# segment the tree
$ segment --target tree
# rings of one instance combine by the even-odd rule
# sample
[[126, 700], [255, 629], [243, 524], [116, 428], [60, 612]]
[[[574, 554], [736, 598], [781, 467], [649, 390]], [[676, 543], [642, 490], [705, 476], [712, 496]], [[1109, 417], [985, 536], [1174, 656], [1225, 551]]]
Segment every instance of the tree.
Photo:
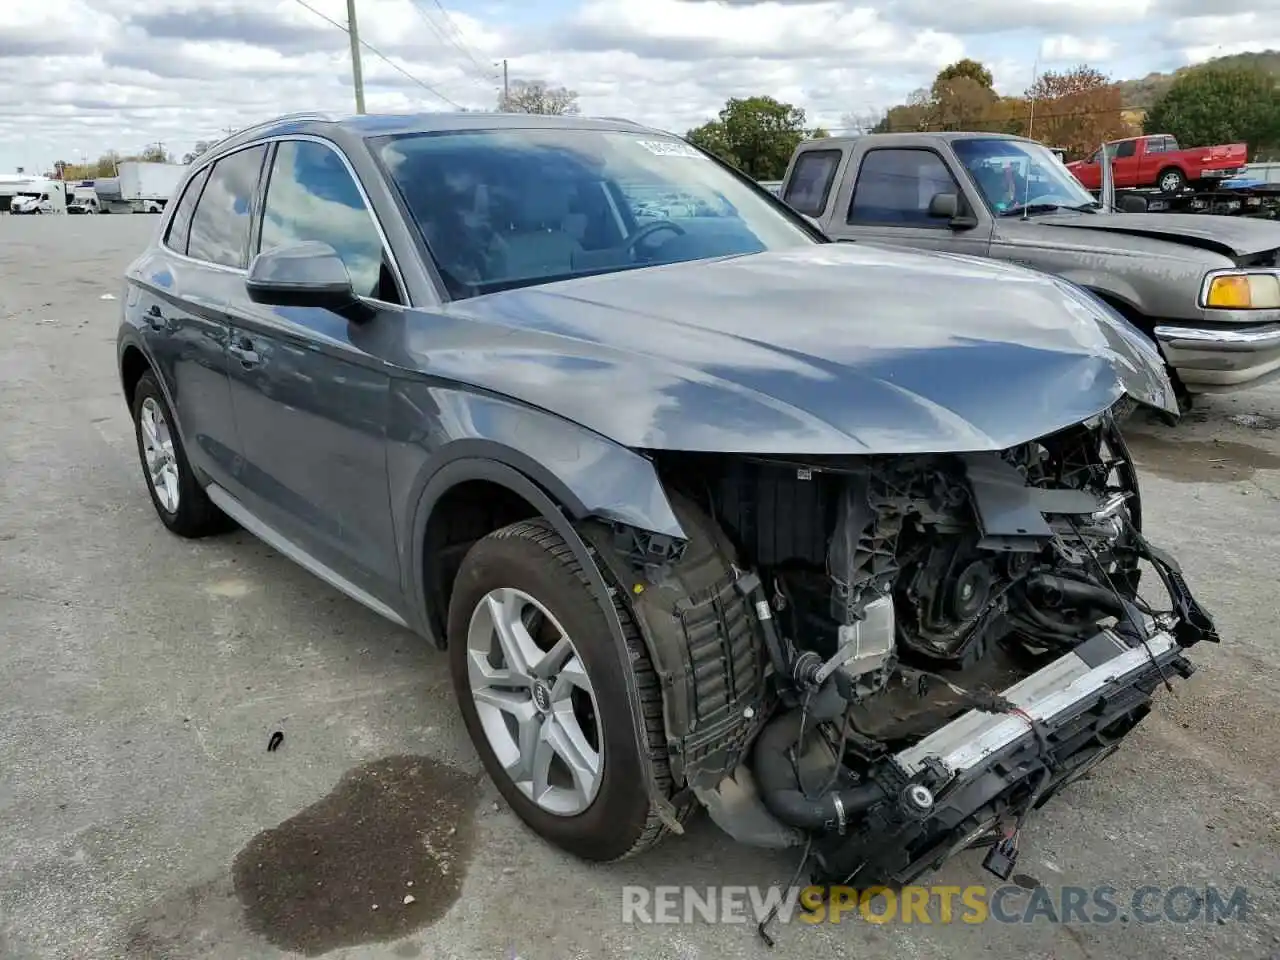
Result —
[[968, 76], [955, 76], [946, 80], [940, 74], [932, 87], [933, 96], [929, 114], [930, 128], [950, 131], [973, 130], [987, 130], [992, 109], [1000, 99], [991, 88]]
[[942, 87], [954, 80], [966, 79], [989, 91], [993, 89], [994, 79], [990, 70], [981, 63], [969, 58], [964, 58], [943, 68], [936, 76], [932, 89], [933, 98], [938, 100]]
[[1123, 116], [1123, 106], [1120, 88], [1101, 72], [1087, 65], [1080, 65], [1064, 72], [1048, 71], [1038, 77], [1024, 95], [1034, 103], [1034, 120], [1029, 119], [1030, 135], [1050, 145], [1064, 148], [1071, 157], [1088, 156], [1104, 142], [1128, 136], [1131, 132]]
[[213, 141], [201, 140], [195, 143], [191, 151], [184, 155], [181, 162], [184, 164], [189, 164], [206, 152], [213, 145]]
[[887, 112], [883, 110], [874, 110], [866, 113], [847, 113], [841, 116], [841, 124], [843, 132], [853, 135], [863, 135], [873, 132], [886, 120]]
[[1274, 77], [1255, 67], [1227, 67], [1207, 66], [1190, 70], [1178, 77], [1166, 93], [1156, 101], [1146, 116], [1144, 128], [1147, 133], [1168, 133], [1174, 135], [1182, 146], [1203, 146], [1244, 141], [1252, 154], [1280, 145], [1280, 94]]
[[908, 96], [906, 103], [892, 107], [885, 114], [884, 118], [871, 129], [873, 133], [922, 131], [929, 129], [932, 102], [930, 90], [920, 87]]
[[578, 96], [577, 92], [563, 87], [551, 87], [543, 81], [531, 81], [513, 80], [509, 86], [509, 91], [505, 98], [500, 93], [498, 107], [500, 112], [552, 115], [575, 115], [579, 113]]
[[830, 136], [823, 128], [806, 129], [805, 110], [767, 96], [757, 96], [747, 98], [730, 98], [716, 119], [690, 131], [685, 135], [689, 141], [718, 156], [757, 180], [777, 180], [783, 177], [791, 156], [803, 139]]

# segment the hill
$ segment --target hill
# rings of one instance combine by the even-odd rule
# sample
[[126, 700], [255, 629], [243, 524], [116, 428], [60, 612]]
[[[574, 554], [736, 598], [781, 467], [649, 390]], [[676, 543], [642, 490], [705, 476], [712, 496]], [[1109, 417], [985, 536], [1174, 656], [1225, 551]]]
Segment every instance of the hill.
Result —
[[[1170, 73], [1152, 73], [1140, 78], [1118, 82], [1123, 104], [1131, 110], [1145, 112], [1172, 84], [1179, 75], [1193, 68], [1189, 66]], [[1260, 68], [1280, 79], [1280, 50], [1268, 50], [1260, 52], [1244, 53], [1215, 58], [1193, 66], [1198, 67], [1209, 65], [1227, 67], [1249, 67]]]

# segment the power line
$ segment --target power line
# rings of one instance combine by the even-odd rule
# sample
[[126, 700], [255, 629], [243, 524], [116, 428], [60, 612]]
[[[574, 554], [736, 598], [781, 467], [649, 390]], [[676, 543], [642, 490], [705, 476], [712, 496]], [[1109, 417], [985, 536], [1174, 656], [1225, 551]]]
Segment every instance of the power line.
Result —
[[436, 6], [444, 17], [445, 21], [452, 30], [452, 34], [438, 26], [418, 0], [410, 0], [411, 4], [431, 29], [441, 40], [450, 44], [467, 58], [473, 64], [486, 85], [496, 79], [496, 75], [487, 72], [468, 48], [460, 42], [461, 31], [456, 26], [449, 13], [438, 0], [434, 0]]
[[[421, 80], [397, 64], [375, 47], [361, 38], [359, 44], [402, 75], [438, 98], [456, 109], [462, 109], [460, 105], [440, 92], [432, 86]], [[351, 35], [347, 26], [331, 18], [317, 10], [304, 0], [294, 0], [300, 5], [322, 19], [346, 33]]]

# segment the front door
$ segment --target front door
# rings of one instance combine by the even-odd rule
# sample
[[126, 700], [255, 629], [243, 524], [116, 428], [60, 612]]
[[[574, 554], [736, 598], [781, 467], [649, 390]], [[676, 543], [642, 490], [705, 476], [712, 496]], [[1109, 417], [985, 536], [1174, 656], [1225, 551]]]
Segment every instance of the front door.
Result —
[[952, 194], [958, 198], [961, 213], [973, 213], [969, 200], [944, 160], [936, 151], [925, 147], [874, 148], [862, 155], [851, 187], [844, 187], [836, 199], [837, 206], [829, 219], [828, 235], [839, 241], [871, 241], [877, 243], [979, 256], [987, 256], [992, 224], [984, 218], [976, 218], [979, 226], [957, 229], [948, 221], [930, 215], [930, 203], [937, 194]]
[[228, 368], [234, 409], [245, 458], [243, 481], [249, 493], [249, 509], [313, 557], [377, 599], [395, 607], [400, 596], [398, 550], [390, 510], [386, 458], [386, 427], [390, 398], [390, 371], [384, 362], [359, 347], [374, 337], [379, 326], [397, 322], [402, 295], [385, 257], [381, 236], [356, 180], [336, 148], [315, 139], [284, 140], [276, 146], [261, 203], [261, 226], [254, 246], [257, 251], [307, 239], [331, 245], [345, 263], [356, 291], [374, 311], [371, 316], [355, 321], [319, 308], [266, 306], [252, 303], [242, 289], [233, 306]]

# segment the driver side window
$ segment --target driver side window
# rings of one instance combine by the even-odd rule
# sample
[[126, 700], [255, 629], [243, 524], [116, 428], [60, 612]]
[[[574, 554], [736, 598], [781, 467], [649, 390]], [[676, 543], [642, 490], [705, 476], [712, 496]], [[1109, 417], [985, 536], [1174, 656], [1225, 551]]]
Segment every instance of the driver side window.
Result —
[[874, 149], [865, 154], [860, 164], [847, 216], [847, 224], [895, 225], [947, 229], [947, 224], [929, 216], [930, 203], [935, 194], [946, 193], [962, 196], [958, 184], [941, 158], [933, 151], [921, 148]]

